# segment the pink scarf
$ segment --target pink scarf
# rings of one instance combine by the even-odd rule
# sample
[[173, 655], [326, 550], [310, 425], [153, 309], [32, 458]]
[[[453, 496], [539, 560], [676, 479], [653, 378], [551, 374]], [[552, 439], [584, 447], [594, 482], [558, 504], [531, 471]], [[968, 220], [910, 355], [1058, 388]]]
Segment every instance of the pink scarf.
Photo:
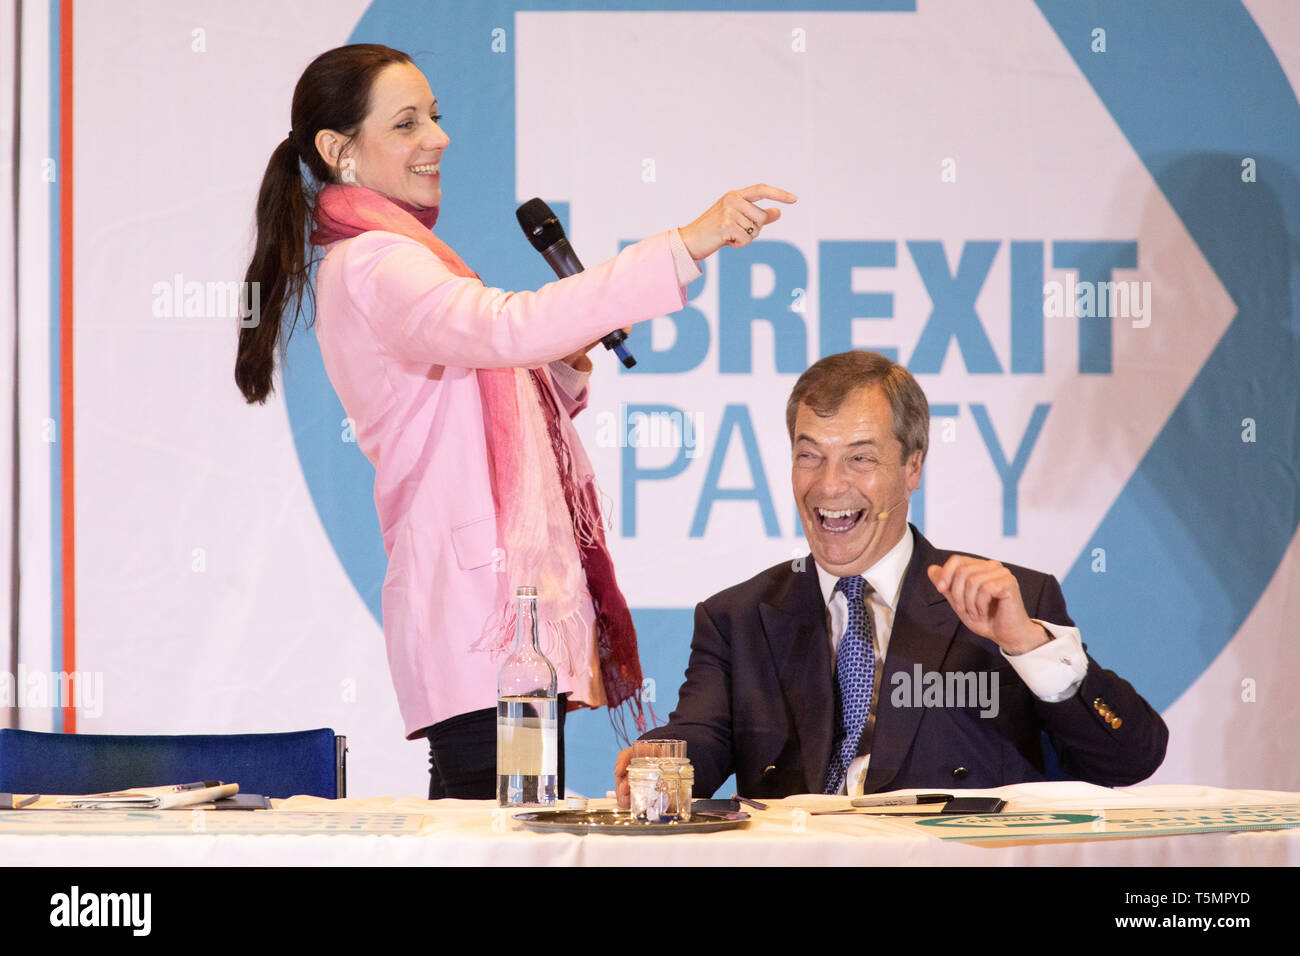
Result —
[[[582, 591], [589, 591], [596, 615], [597, 640], [602, 682], [616, 733], [626, 743], [627, 735], [620, 707], [627, 702], [639, 732], [646, 728], [640, 693], [642, 680], [634, 624], [616, 580], [601, 525], [593, 469], [567, 415], [562, 413], [548, 376], [538, 369], [476, 369], [483, 402], [488, 451], [501, 525], [509, 589], [503, 606], [489, 616], [475, 649], [488, 649], [495, 657], [509, 652], [513, 642], [516, 588], [522, 584], [538, 586], [540, 615], [552, 647], [566, 645], [570, 662], [586, 660], [588, 636], [581, 615]], [[407, 236], [428, 248], [457, 276], [479, 278], [448, 245], [431, 233], [439, 208], [419, 209], [360, 186], [324, 185], [317, 198], [312, 244], [324, 245], [376, 229]]]

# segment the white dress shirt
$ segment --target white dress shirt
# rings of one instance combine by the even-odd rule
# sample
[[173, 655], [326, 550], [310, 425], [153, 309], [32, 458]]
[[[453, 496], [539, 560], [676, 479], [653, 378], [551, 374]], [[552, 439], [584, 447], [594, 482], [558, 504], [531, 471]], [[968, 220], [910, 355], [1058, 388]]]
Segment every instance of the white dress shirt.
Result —
[[[1033, 650], [1015, 656], [1000, 651], [1036, 697], [1048, 702], [1061, 701], [1074, 694], [1086, 674], [1087, 662], [1078, 628], [1059, 625], [1032, 619], [1044, 627], [1051, 639]], [[863, 574], [869, 589], [864, 599], [872, 615], [877, 674], [882, 672], [905, 574], [913, 553], [914, 539], [909, 527], [892, 549]], [[847, 597], [834, 589], [839, 579], [818, 565], [817, 570], [823, 597], [829, 609], [832, 671], [840, 639], [846, 630], [848, 619]], [[870, 757], [869, 753], [856, 758], [849, 766], [845, 787], [853, 795], [861, 795]], [[877, 710], [878, 694], [872, 700], [872, 714]]]

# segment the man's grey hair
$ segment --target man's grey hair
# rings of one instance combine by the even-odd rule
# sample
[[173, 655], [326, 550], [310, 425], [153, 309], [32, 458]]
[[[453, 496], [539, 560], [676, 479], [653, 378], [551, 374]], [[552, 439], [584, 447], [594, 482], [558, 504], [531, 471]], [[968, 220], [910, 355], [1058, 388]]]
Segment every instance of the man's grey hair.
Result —
[[924, 393], [915, 379], [905, 367], [876, 352], [864, 350], [853, 350], [824, 357], [807, 369], [796, 382], [789, 399], [786, 412], [788, 430], [792, 444], [799, 405], [804, 404], [820, 417], [832, 417], [851, 393], [862, 387], [880, 386], [891, 405], [894, 435], [902, 446], [902, 460], [905, 464], [915, 451], [920, 450], [923, 462], [928, 450], [929, 424], [929, 405]]

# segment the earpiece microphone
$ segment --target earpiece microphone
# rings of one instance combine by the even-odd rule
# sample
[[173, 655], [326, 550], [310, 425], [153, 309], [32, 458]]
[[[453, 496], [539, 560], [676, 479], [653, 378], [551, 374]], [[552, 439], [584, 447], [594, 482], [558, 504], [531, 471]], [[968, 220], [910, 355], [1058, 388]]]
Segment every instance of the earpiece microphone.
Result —
[[880, 521], [886, 520], [892, 510], [900, 504], [907, 504], [909, 499], [906, 497], [901, 498], [888, 508], [882, 510], [876, 515], [875, 520]]

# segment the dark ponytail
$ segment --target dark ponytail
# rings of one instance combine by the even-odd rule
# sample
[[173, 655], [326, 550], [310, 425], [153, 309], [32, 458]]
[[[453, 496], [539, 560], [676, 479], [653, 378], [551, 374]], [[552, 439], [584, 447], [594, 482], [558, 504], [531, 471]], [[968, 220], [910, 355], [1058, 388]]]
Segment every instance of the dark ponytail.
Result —
[[304, 192], [298, 152], [291, 140], [286, 138], [274, 151], [264, 176], [257, 202], [257, 241], [253, 257], [244, 277], [245, 287], [259, 298], [259, 318], [257, 324], [240, 328], [235, 374], [236, 383], [248, 403], [264, 403], [271, 390], [276, 348], [279, 343], [282, 315], [288, 302], [295, 302], [294, 316], [289, 328], [295, 325], [307, 272], [307, 246], [306, 231], [311, 208]]
[[[257, 238], [254, 253], [245, 275], [245, 288], [259, 298], [258, 323], [240, 328], [234, 381], [249, 404], [264, 403], [272, 390], [277, 347], [282, 351], [281, 337], [284, 314], [292, 302], [293, 313], [287, 327], [290, 336], [296, 323], [304, 290], [315, 296], [307, 280], [311, 265], [309, 240], [317, 185], [336, 181], [336, 175], [317, 150], [314, 141], [319, 130], [330, 129], [354, 139], [368, 111], [371, 89], [378, 74], [390, 64], [413, 62], [407, 54], [379, 44], [357, 44], [329, 50], [311, 62], [294, 88], [291, 134], [273, 151], [259, 190], [256, 211]], [[300, 160], [315, 179], [315, 184], [303, 176]]]

